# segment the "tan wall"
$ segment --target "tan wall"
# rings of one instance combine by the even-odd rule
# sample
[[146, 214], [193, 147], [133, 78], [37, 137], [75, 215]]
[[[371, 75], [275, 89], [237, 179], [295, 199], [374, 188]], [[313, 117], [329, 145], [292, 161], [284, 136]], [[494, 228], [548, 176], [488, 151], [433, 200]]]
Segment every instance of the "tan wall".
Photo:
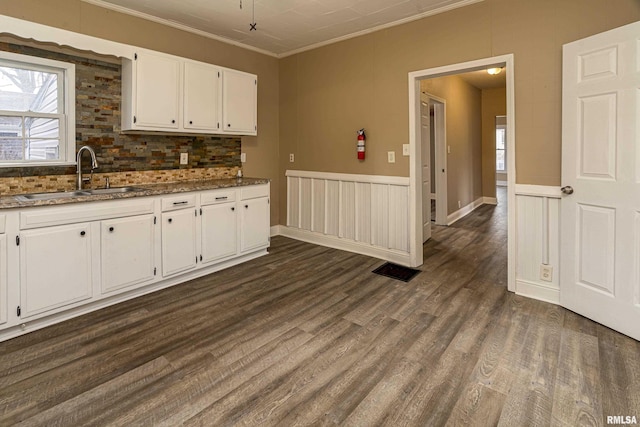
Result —
[[506, 115], [506, 88], [498, 88], [494, 89], [486, 89], [482, 90], [482, 160], [483, 178], [482, 187], [484, 196], [489, 197], [496, 197], [496, 179], [507, 181], [507, 174], [499, 174], [502, 178], [497, 178], [496, 170], [495, 133], [496, 126], [495, 119], [498, 115]]
[[[603, 0], [486, 0], [462, 8], [285, 58], [280, 62], [280, 154], [281, 174], [290, 169], [405, 176], [409, 174], [409, 158], [397, 155], [395, 164], [386, 164], [386, 151], [401, 153], [402, 144], [408, 142], [408, 72], [477, 59], [512, 53], [515, 61], [516, 145], [517, 182], [525, 184], [560, 185], [561, 137], [561, 61], [563, 44], [632, 22], [640, 20], [640, 0]], [[368, 130], [367, 160], [361, 164], [355, 158], [355, 131], [362, 127]], [[286, 212], [286, 185], [281, 180], [281, 212]], [[296, 153], [296, 163], [288, 163], [288, 153]]]
[[446, 143], [451, 148], [447, 155], [447, 213], [450, 214], [458, 210], [458, 200], [461, 206], [465, 206], [482, 196], [482, 124], [481, 120], [482, 114], [481, 91], [467, 83], [457, 75], [438, 78], [421, 81], [421, 91], [446, 100]]
[[0, 0], [0, 14], [14, 17], [97, 37], [142, 47], [257, 74], [259, 79], [258, 94], [258, 137], [242, 137], [242, 150], [247, 153], [247, 161], [243, 166], [245, 176], [254, 176], [270, 178], [272, 182], [271, 223], [279, 224], [278, 197], [279, 176], [278, 163], [279, 121], [279, 60], [275, 58], [138, 18], [109, 10], [76, 0]]

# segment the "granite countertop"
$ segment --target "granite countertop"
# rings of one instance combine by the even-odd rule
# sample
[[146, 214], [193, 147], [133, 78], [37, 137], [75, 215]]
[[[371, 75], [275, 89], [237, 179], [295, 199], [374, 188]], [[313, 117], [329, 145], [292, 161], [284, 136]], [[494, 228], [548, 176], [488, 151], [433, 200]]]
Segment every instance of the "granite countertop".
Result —
[[61, 198], [56, 198], [45, 200], [26, 200], [18, 199], [15, 197], [21, 195], [4, 196], [0, 197], [0, 209], [22, 208], [27, 207], [60, 205], [64, 204], [88, 202], [110, 200], [159, 195], [208, 190], [265, 184], [269, 183], [269, 179], [261, 178], [253, 178], [248, 177], [239, 179], [235, 178], [183, 181], [168, 183], [129, 185], [132, 187], [139, 188], [141, 191], [136, 191], [121, 193], [101, 194]]

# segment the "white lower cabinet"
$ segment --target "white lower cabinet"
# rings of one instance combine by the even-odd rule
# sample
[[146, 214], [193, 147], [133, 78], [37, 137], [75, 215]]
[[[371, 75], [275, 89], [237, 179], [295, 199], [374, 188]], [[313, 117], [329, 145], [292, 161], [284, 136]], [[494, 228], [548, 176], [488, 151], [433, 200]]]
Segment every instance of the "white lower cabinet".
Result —
[[20, 235], [20, 316], [24, 319], [45, 313], [49, 314], [66, 309], [92, 297], [92, 235], [89, 222], [41, 228], [23, 231]]
[[186, 271], [195, 268], [197, 263], [196, 252], [196, 218], [194, 209], [181, 209], [162, 214], [162, 263], [163, 277]]
[[241, 213], [240, 225], [241, 241], [241, 252], [246, 252], [268, 246], [270, 242], [270, 224], [269, 197], [260, 197], [254, 199], [246, 200], [242, 200], [240, 209]]
[[120, 289], [124, 289], [153, 280], [156, 272], [154, 256], [155, 252], [155, 234], [154, 215], [143, 215], [131, 217], [101, 221], [101, 286], [102, 293], [110, 293]]
[[6, 323], [8, 319], [8, 297], [7, 278], [8, 274], [7, 269], [7, 238], [5, 234], [0, 234], [0, 324]]
[[236, 255], [237, 251], [237, 214], [235, 202], [228, 202], [215, 205], [203, 206], [201, 212], [201, 224], [202, 264]]
[[126, 199], [7, 210], [0, 215], [0, 341], [112, 304], [186, 281], [186, 277], [208, 274], [264, 254], [269, 244], [269, 185], [265, 184]]

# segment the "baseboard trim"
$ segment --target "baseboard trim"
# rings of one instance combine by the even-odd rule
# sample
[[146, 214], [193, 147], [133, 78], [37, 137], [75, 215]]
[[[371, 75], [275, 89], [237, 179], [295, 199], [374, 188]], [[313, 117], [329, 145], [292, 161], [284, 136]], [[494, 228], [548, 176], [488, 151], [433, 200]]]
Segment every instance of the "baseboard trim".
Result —
[[520, 279], [516, 279], [516, 288], [515, 293], [519, 295], [538, 300], [558, 305], [560, 304], [560, 293], [559, 289], [550, 287], [537, 283]]
[[277, 236], [281, 234], [281, 225], [275, 225], [270, 227], [270, 236], [272, 237]]
[[496, 205], [497, 205], [497, 198], [495, 197], [483, 197], [483, 204]]
[[451, 225], [467, 215], [485, 203], [483, 201], [484, 198], [481, 197], [469, 204], [448, 215], [447, 220], [447, 225]]
[[411, 266], [410, 254], [374, 246], [356, 241], [348, 240], [337, 237], [284, 226], [280, 226], [280, 235], [302, 241], [332, 248], [356, 253], [393, 262], [405, 266]]

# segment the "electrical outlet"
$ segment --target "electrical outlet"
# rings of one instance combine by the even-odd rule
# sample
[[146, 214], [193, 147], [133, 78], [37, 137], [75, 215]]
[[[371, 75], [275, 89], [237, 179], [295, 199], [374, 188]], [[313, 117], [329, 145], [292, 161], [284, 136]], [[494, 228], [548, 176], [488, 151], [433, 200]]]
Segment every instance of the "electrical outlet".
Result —
[[410, 154], [410, 148], [409, 144], [403, 144], [403, 156], [409, 156]]
[[553, 267], [549, 265], [542, 264], [540, 268], [540, 279], [544, 281], [551, 282], [553, 277]]
[[240, 157], [241, 163], [245, 163], [246, 161], [246, 153], [241, 153], [241, 156]]
[[293, 153], [290, 153], [289, 156], [289, 162], [293, 163], [295, 161], [295, 157]]
[[451, 152], [451, 146], [449, 145], [447, 145], [447, 154], [450, 154]]
[[389, 151], [388, 154], [388, 163], [395, 163], [395, 151]]
[[188, 153], [180, 153], [180, 164], [183, 165], [187, 165], [188, 163]]
[[458, 208], [461, 208], [461, 201], [458, 201]]

